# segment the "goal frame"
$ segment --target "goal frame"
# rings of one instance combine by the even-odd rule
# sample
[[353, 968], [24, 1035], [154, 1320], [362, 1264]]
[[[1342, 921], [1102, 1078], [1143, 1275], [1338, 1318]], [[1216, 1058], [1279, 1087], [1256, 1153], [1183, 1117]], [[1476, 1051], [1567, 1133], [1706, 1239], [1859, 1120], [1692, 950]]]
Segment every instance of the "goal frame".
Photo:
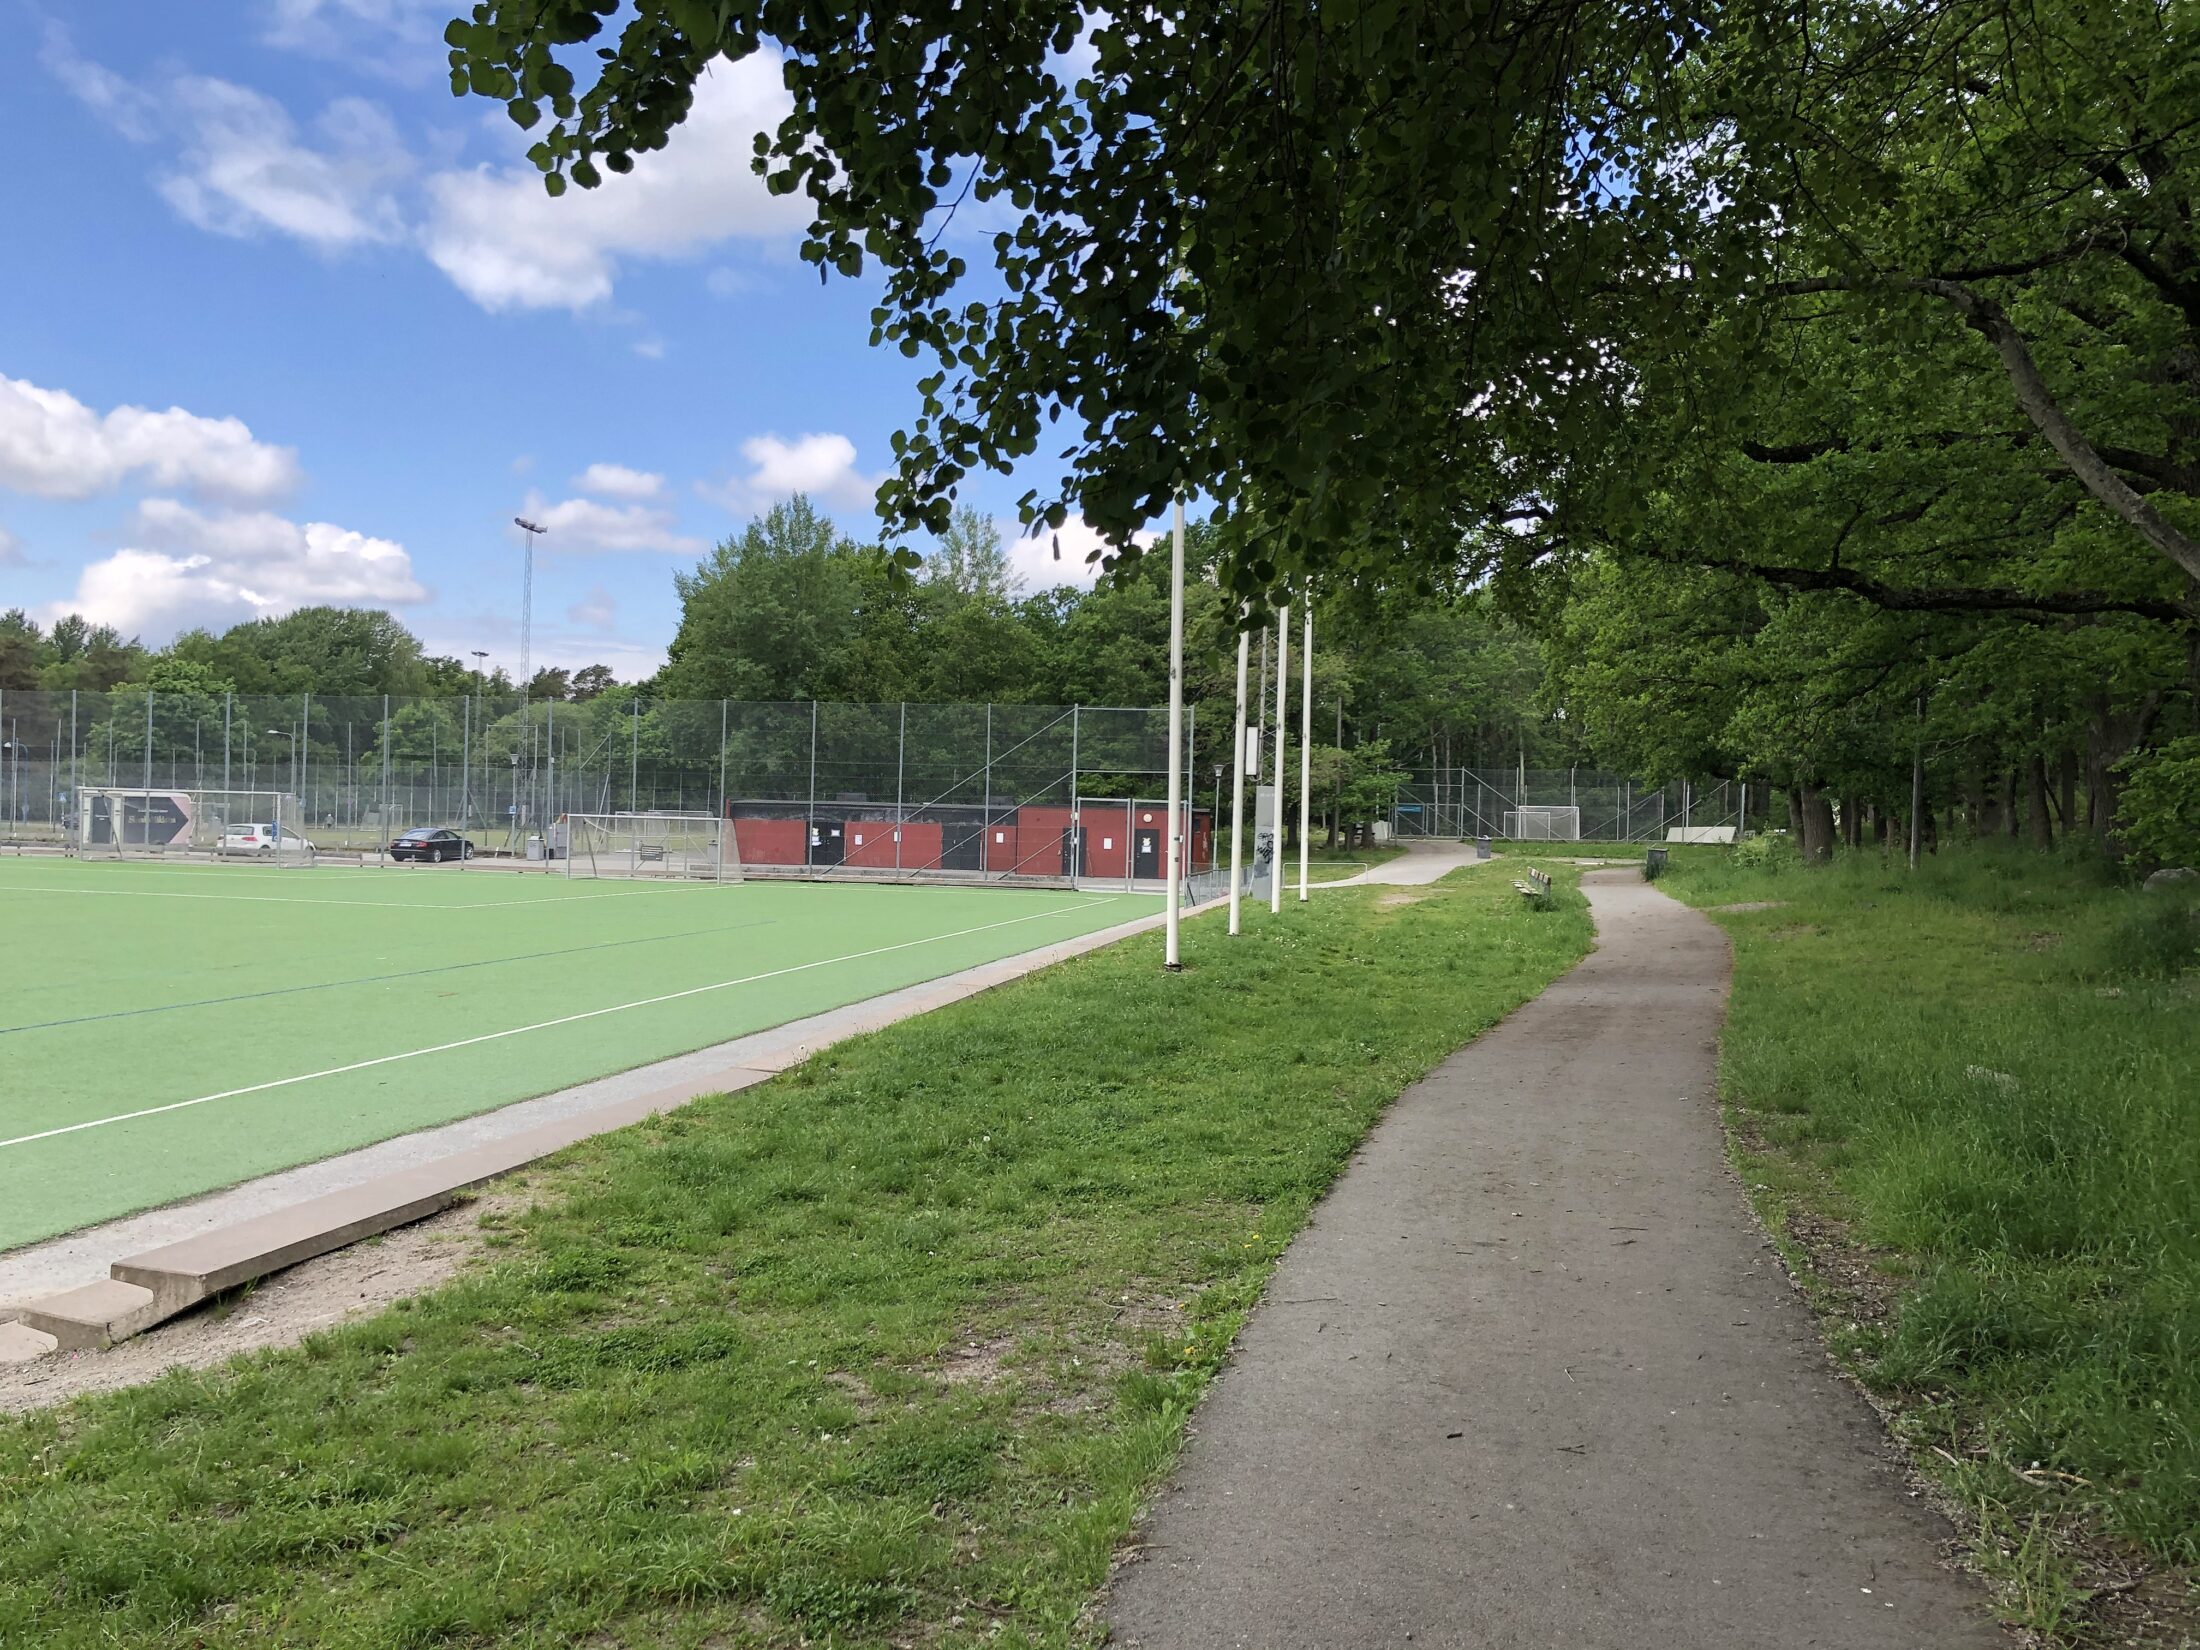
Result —
[[617, 811], [597, 813], [567, 813], [553, 823], [548, 847], [562, 863], [566, 880], [605, 880], [632, 879], [734, 882], [745, 881], [733, 823], [714, 813], [671, 811]]
[[1537, 842], [1580, 841], [1580, 811], [1577, 805], [1524, 805], [1503, 811], [1503, 838], [1508, 841]]

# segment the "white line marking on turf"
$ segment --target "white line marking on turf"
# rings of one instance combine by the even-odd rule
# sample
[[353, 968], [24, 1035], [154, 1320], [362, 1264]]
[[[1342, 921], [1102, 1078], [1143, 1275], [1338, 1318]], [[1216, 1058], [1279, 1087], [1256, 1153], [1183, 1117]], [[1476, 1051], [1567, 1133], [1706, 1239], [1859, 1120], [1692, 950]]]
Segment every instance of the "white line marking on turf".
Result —
[[54, 1128], [0, 1141], [0, 1149], [271, 1090], [590, 1020], [640, 1007], [653, 1006], [742, 985], [877, 956], [1029, 922], [1127, 898], [1118, 894], [1020, 917], [722, 981], [418, 1049], [376, 1057], [325, 1070], [278, 1079], [172, 1103]]

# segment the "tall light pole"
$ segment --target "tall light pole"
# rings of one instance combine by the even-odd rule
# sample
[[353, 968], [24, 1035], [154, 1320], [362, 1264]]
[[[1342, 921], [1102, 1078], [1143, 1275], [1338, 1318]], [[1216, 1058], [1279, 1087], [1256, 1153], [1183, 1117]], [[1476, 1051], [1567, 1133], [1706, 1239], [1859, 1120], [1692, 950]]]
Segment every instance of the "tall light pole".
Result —
[[532, 581], [536, 540], [547, 530], [525, 518], [515, 516], [514, 523], [527, 535], [524, 561], [520, 645], [521, 652], [520, 671], [523, 707], [527, 702], [531, 671]]

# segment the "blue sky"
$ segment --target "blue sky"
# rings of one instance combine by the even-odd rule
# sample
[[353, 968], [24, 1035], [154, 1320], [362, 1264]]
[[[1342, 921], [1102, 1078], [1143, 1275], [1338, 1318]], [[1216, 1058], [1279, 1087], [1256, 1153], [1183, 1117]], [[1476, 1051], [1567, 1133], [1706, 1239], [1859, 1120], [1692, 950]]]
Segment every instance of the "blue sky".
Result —
[[[624, 677], [653, 670], [678, 618], [671, 576], [761, 508], [799, 487], [864, 536], [874, 529], [868, 495], [924, 365], [867, 346], [871, 283], [818, 280], [794, 255], [800, 221], [749, 173], [750, 138], [784, 103], [773, 60], [717, 69], [675, 145], [597, 191], [549, 201], [521, 156], [526, 140], [494, 105], [450, 97], [440, 31], [455, 0], [242, 0], [210, 7], [132, 1], [72, 7], [0, 0], [0, 134], [12, 163], [0, 172], [0, 315], [0, 601], [45, 619], [76, 609], [158, 644], [189, 624], [220, 626], [318, 600], [390, 606], [436, 650], [516, 665], [521, 547], [515, 512], [545, 524], [534, 602], [537, 663], [609, 663]], [[1033, 585], [1081, 574], [1082, 534], [1071, 529], [1059, 564], [1028, 543], [1015, 559]], [[988, 476], [970, 496], [1009, 526], [1020, 482]]]

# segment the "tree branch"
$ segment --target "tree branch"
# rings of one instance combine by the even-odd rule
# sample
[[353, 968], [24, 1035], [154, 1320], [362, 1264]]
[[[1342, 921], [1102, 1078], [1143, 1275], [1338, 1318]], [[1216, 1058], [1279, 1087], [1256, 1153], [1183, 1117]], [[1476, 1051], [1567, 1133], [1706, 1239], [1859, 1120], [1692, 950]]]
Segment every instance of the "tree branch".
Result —
[[1938, 298], [1951, 305], [1997, 350], [2021, 408], [2088, 492], [2195, 580], [2200, 580], [2200, 544], [2166, 521], [2090, 444], [2055, 399], [2023, 339], [1998, 302], [1951, 278], [1933, 277], [1894, 277], [1878, 283], [1849, 277], [1820, 277], [1777, 283], [1767, 289], [1771, 296], [1784, 296], [1833, 291], [1861, 291], [1879, 285]]
[[2117, 597], [2103, 592], [2076, 590], [2039, 595], [2005, 587], [1904, 587], [1891, 585], [1849, 569], [1770, 566], [1742, 561], [1709, 563], [1723, 571], [1758, 577], [1782, 588], [1808, 592], [1838, 591], [1855, 595], [1891, 612], [1999, 612], [2068, 615], [2127, 614], [2171, 623], [2190, 624], [2200, 621], [2200, 606], [2154, 599]]

